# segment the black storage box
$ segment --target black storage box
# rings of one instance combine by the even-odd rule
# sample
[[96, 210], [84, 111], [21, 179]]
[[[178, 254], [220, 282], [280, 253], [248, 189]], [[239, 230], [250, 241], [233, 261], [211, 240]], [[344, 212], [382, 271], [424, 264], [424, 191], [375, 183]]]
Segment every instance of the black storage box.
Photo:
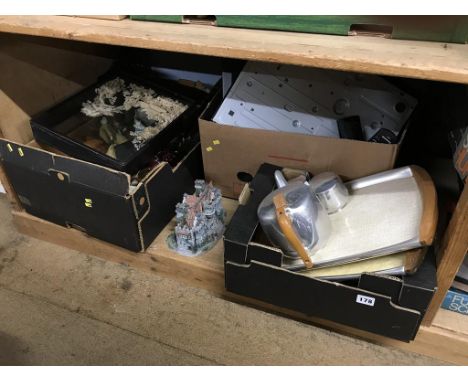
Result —
[[131, 186], [131, 178], [128, 174], [80, 160], [52, 153], [39, 148], [19, 144], [0, 138], [0, 157], [1, 163], [13, 188], [26, 211], [31, 214], [63, 226], [79, 229], [94, 237], [134, 251], [144, 251], [174, 216], [175, 206], [182, 198], [184, 193], [191, 193], [194, 189], [194, 180], [203, 177], [200, 143], [196, 142], [188, 154], [173, 168], [165, 161], [156, 166], [135, 186]]
[[[225, 286], [228, 291], [253, 298], [312, 316], [329, 320], [360, 329], [400, 340], [407, 341], [414, 339], [422, 319], [436, 289], [436, 268], [433, 254], [431, 249], [418, 271], [412, 276], [397, 277], [367, 274], [363, 274], [358, 281], [352, 282], [340, 283], [311, 278], [281, 268], [281, 258], [278, 254], [279, 249], [255, 241], [261, 230], [257, 215], [258, 206], [265, 196], [275, 188], [274, 171], [282, 168], [269, 164], [262, 164], [255, 176], [248, 186], [248, 191], [241, 196], [241, 202], [224, 234]], [[248, 200], [242, 200], [244, 195], [248, 195]]]
[[[35, 140], [39, 143], [53, 147], [70, 156], [132, 174], [149, 164], [154, 158], [155, 153], [164, 148], [167, 143], [183, 132], [192, 129], [197, 123], [197, 118], [208, 101], [209, 94], [198, 89], [182, 85], [174, 81], [162, 80], [147, 68], [117, 65], [100, 78], [98, 82], [63, 101], [51, 108], [38, 114], [31, 119], [31, 126]], [[96, 97], [96, 89], [116, 78], [153, 90], [159, 95], [165, 96], [187, 105], [187, 109], [156, 135], [147, 141], [136, 151], [131, 143], [127, 141], [128, 147], [123, 158], [117, 159], [87, 145], [72, 136], [81, 129], [97, 131], [96, 125], [101, 117], [89, 117], [81, 112], [83, 103]], [[122, 121], [122, 125], [130, 125], [130, 121]], [[120, 118], [131, 112], [124, 112]]]

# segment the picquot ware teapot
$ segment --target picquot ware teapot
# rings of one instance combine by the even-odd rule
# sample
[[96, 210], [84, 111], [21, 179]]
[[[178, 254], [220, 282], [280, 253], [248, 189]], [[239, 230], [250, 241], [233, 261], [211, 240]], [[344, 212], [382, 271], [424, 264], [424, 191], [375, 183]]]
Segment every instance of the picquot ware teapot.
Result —
[[307, 182], [300, 180], [294, 180], [288, 183], [280, 171], [275, 171], [275, 178], [278, 188], [269, 194], [260, 204], [257, 211], [261, 227], [272, 244], [280, 248], [285, 256], [294, 259], [301, 258], [307, 268], [312, 268], [313, 264], [311, 256], [326, 244], [331, 232], [331, 225], [329, 217], [326, 211], [319, 201]]

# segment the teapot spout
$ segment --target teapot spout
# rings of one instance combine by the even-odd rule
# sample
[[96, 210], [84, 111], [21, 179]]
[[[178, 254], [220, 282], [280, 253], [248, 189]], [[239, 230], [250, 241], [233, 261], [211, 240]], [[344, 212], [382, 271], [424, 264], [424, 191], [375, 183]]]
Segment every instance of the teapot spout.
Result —
[[288, 184], [284, 176], [280, 170], [276, 170], [274, 173], [274, 175], [277, 187], [280, 188], [287, 186]]

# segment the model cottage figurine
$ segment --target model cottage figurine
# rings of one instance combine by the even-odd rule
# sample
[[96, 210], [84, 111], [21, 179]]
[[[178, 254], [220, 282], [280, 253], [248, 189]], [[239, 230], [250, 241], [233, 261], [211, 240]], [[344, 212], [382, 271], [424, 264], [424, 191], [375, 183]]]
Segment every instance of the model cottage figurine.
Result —
[[204, 251], [211, 249], [217, 241], [221, 238], [224, 231], [224, 220], [225, 212], [222, 206], [222, 198], [220, 190], [215, 187], [210, 183], [206, 184], [204, 180], [195, 180], [195, 193], [192, 195], [184, 194], [182, 202], [176, 205], [176, 225], [174, 233], [169, 236], [168, 243], [170, 247], [185, 255], [196, 255]]

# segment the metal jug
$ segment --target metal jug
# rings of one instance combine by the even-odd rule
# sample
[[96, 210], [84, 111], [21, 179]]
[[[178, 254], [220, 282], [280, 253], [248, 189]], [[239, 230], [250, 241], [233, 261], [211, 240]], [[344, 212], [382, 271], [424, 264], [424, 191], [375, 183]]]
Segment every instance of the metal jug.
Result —
[[281, 249], [286, 257], [294, 259], [301, 258], [307, 268], [311, 268], [313, 264], [311, 257], [317, 251], [325, 245], [330, 235], [331, 226], [328, 214], [318, 200], [308, 184], [301, 181], [294, 181], [287, 183], [279, 170], [274, 175], [279, 188], [268, 195], [260, 204], [257, 211], [261, 226], [271, 243]]
[[349, 197], [349, 193], [347, 188], [344, 184], [339, 176], [332, 172], [324, 172], [313, 177], [309, 182], [309, 186], [329, 215], [330, 214], [337, 212], [343, 209], [347, 204]]

